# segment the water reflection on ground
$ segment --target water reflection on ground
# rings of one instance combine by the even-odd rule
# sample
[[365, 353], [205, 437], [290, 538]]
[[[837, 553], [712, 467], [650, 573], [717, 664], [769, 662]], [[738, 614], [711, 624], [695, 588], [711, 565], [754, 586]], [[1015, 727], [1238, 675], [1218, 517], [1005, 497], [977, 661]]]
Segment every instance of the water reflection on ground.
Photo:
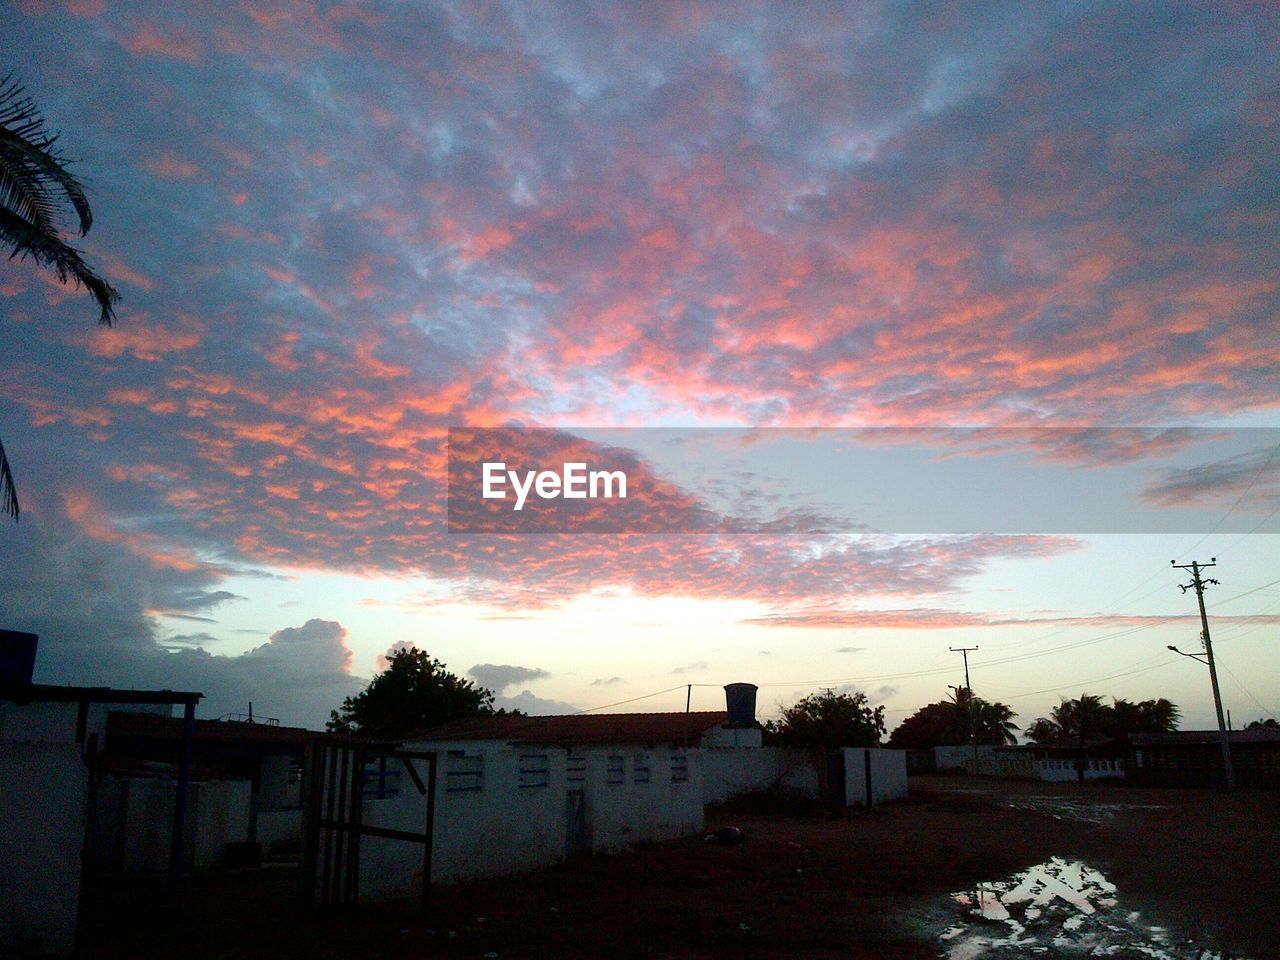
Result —
[[1114, 886], [1103, 873], [1083, 862], [1054, 858], [1003, 881], [981, 884], [977, 889], [953, 894], [951, 899], [961, 909], [955, 923], [942, 934], [947, 960], [973, 960], [977, 958], [1094, 956], [1164, 960], [1244, 960], [1212, 951], [1185, 940], [1176, 940], [1164, 928], [1147, 924], [1138, 912], [1121, 909]]
[[1026, 795], [1007, 800], [1007, 805], [1014, 809], [1029, 810], [1048, 815], [1060, 820], [1068, 820], [1093, 824], [1100, 824], [1121, 812], [1128, 810], [1139, 810], [1162, 809], [1164, 805], [1156, 804], [1114, 803], [1099, 802], [1090, 798]]

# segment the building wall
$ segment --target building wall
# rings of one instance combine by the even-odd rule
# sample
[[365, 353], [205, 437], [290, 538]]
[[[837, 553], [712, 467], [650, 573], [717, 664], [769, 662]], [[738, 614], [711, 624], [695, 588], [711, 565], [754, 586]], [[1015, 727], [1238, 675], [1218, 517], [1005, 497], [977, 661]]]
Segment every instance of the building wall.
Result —
[[[968, 743], [964, 745], [950, 745], [934, 747], [934, 767], [937, 771], [966, 769], [973, 762], [974, 754], [974, 747]], [[994, 755], [995, 748], [991, 745], [978, 745], [977, 752], [980, 761], [991, 759]]]
[[[49, 742], [75, 742], [79, 707], [78, 703], [51, 702], [37, 702], [26, 704], [17, 704], [7, 701], [0, 701], [0, 739], [14, 739]], [[168, 717], [172, 715], [172, 705], [140, 704], [123, 706], [116, 704], [90, 703], [87, 711], [86, 736], [97, 734], [100, 747], [104, 737], [107, 715], [114, 712], [145, 713]]]
[[[1077, 760], [1069, 758], [1061, 759], [1042, 759], [1037, 762], [1039, 776], [1042, 780], [1056, 782], [1078, 781]], [[1122, 759], [1089, 758], [1084, 760], [1084, 776], [1086, 780], [1114, 778], [1123, 778], [1125, 774], [1125, 766]]]
[[871, 802], [873, 806], [889, 800], [898, 799], [907, 796], [907, 772], [906, 751], [882, 748], [843, 748], [846, 780], [845, 788], [846, 806], [866, 805], [866, 781], [867, 765], [866, 758], [870, 756], [871, 792]]
[[301, 840], [303, 832], [303, 813], [300, 808], [258, 812], [256, 819], [256, 840], [261, 844], [264, 855], [269, 853], [274, 845], [297, 845]]
[[736, 727], [720, 726], [707, 731], [702, 735], [700, 743], [702, 747], [761, 747], [763, 742], [762, 730], [757, 727]]
[[[177, 783], [170, 779], [116, 776], [107, 774], [100, 781], [95, 818], [95, 861], [100, 867], [130, 875], [158, 874], [168, 869]], [[223, 865], [226, 844], [249, 839], [251, 791], [250, 781], [194, 781], [189, 784], [184, 861], [195, 870], [211, 870]]]
[[816, 755], [802, 750], [778, 747], [705, 748], [701, 752], [704, 803], [723, 803], [734, 797], [767, 791], [776, 788], [810, 798], [818, 798], [821, 794], [821, 774], [816, 764], [825, 762], [821, 750]]
[[[586, 818], [590, 849], [594, 851], [616, 851], [637, 843], [665, 840], [700, 832], [703, 825], [703, 782], [698, 750], [679, 751], [620, 747], [609, 749], [573, 752], [586, 761]], [[682, 780], [673, 777], [673, 757], [685, 757]], [[566, 789], [572, 789], [576, 784], [567, 782]], [[619, 783], [619, 760], [622, 773]]]
[[37, 948], [43, 952], [66, 954], [74, 947], [88, 786], [87, 773], [77, 744], [0, 739], [0, 837], [0, 946], [11, 948]]
[[[432, 863], [433, 883], [510, 874], [550, 865], [565, 859], [570, 849], [571, 792], [580, 792], [585, 830], [583, 850], [612, 852], [636, 844], [700, 832], [703, 824], [703, 784], [696, 751], [620, 747], [570, 751], [559, 747], [515, 747], [504, 743], [467, 741], [454, 743], [436, 742], [407, 745], [408, 750], [436, 750], [439, 756]], [[361, 895], [372, 899], [414, 896], [421, 891], [423, 856], [422, 846], [402, 840], [369, 837], [361, 838]], [[366, 802], [363, 813], [365, 824], [421, 833], [426, 827], [426, 800], [405, 776], [398, 796]], [[419, 761], [424, 780], [427, 765]], [[672, 760], [684, 756], [683, 765]]]
[[[501, 743], [414, 744], [407, 749], [439, 751], [432, 868], [434, 882], [509, 874], [553, 863], [565, 857], [565, 751], [558, 748], [514, 748]], [[414, 895], [421, 890], [423, 850], [417, 843], [366, 836], [361, 843], [361, 895], [378, 898]], [[427, 803], [408, 778], [402, 778], [401, 792], [396, 797], [367, 801], [363, 812], [365, 824], [415, 832], [425, 830]], [[451, 750], [467, 761], [466, 770], [479, 769], [477, 778], [458, 776], [465, 767], [448, 756]], [[425, 779], [426, 763], [419, 767]], [[477, 767], [470, 762], [480, 757]]]

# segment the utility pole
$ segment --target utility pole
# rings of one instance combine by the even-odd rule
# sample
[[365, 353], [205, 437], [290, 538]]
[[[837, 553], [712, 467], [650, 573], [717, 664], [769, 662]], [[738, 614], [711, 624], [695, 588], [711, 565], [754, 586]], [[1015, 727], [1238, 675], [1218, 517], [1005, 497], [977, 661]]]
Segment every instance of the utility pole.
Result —
[[974, 699], [973, 692], [970, 682], [967, 653], [978, 650], [978, 646], [973, 647], [949, 648], [950, 652], [961, 652], [964, 661], [965, 677], [965, 687], [968, 693], [968, 709], [970, 732], [970, 737], [972, 749], [975, 775], [979, 772], [979, 760], [974, 711]]
[[[1200, 577], [1202, 570], [1216, 565], [1216, 557], [1211, 557], [1210, 563], [1202, 565], [1195, 561], [1189, 564], [1178, 564], [1171, 559], [1171, 566], [1179, 569], [1190, 570], [1193, 578], [1191, 583], [1179, 586], [1184, 595], [1191, 588], [1196, 592], [1202, 625], [1202, 638], [1205, 656], [1204, 662], [1209, 668], [1211, 683], [1220, 735], [1224, 766], [1226, 789], [1234, 789], [1235, 781], [1228, 730], [1224, 715], [1203, 595], [1206, 585], [1219, 585], [1219, 580]], [[1186, 654], [1196, 660], [1200, 657]], [[1170, 647], [1176, 652], [1181, 653], [1174, 647]]]

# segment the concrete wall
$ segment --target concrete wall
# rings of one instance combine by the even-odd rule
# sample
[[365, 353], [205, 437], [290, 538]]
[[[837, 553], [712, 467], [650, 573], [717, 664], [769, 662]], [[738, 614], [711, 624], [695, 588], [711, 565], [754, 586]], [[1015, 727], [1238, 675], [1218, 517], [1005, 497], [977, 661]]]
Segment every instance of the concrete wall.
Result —
[[[565, 751], [557, 748], [514, 748], [506, 745], [461, 743], [410, 746], [414, 750], [437, 749], [440, 758], [436, 790], [435, 829], [432, 863], [433, 881], [511, 874], [562, 860], [565, 849]], [[404, 841], [366, 836], [361, 843], [361, 894], [373, 898], [415, 895], [422, 887], [423, 847]], [[399, 796], [365, 802], [365, 824], [422, 833], [426, 823], [426, 797], [418, 793], [410, 778], [404, 776]], [[460, 776], [477, 770], [478, 777]], [[426, 762], [420, 768], [425, 779]]]
[[[0, 739], [9, 739], [44, 742], [75, 742], [79, 703], [38, 702], [22, 705], [0, 700]], [[123, 705], [90, 703], [87, 710], [86, 736], [97, 733], [100, 748], [104, 737], [107, 714], [114, 712], [148, 713], [166, 717], [172, 715], [172, 705]]]
[[[94, 848], [95, 861], [100, 868], [130, 875], [157, 874], [168, 868], [177, 782], [169, 779], [104, 775], [99, 785]], [[192, 781], [189, 786], [184, 862], [195, 870], [211, 870], [223, 865], [226, 844], [249, 839], [251, 782], [239, 781]]]
[[907, 795], [907, 773], [906, 750], [875, 748], [844, 748], [846, 806], [866, 805], [866, 758], [870, 756], [871, 790], [872, 807], [888, 800], [903, 798]]
[[33, 948], [52, 953], [68, 954], [74, 946], [88, 787], [87, 774], [77, 744], [8, 740], [0, 740], [0, 871], [0, 948], [1, 955], [13, 948]]
[[[703, 825], [703, 782], [698, 750], [676, 751], [621, 748], [574, 752], [586, 760], [586, 816], [590, 850], [602, 852], [620, 850], [636, 843], [666, 840], [699, 832]], [[684, 756], [683, 779], [673, 779], [673, 756]], [[622, 760], [622, 783], [618, 781], [618, 757]], [[567, 789], [577, 784], [567, 783]]]
[[256, 840], [261, 844], [263, 853], [269, 853], [273, 845], [282, 844], [296, 844], [301, 841], [303, 830], [303, 813], [301, 809], [279, 810], [258, 812], [256, 820]]
[[[502, 742], [470, 742], [409, 744], [409, 750], [437, 750], [439, 757], [432, 869], [434, 883], [510, 874], [558, 863], [570, 849], [571, 792], [579, 793], [585, 806], [583, 850], [614, 851], [636, 844], [700, 832], [703, 824], [703, 783], [696, 748], [686, 752], [625, 747], [568, 751], [559, 747], [515, 747]], [[361, 843], [361, 895], [372, 899], [414, 896], [422, 890], [423, 847], [406, 841], [367, 837]], [[408, 776], [402, 778], [399, 796], [365, 802], [365, 824], [421, 833], [426, 824], [426, 798], [417, 792]], [[425, 780], [426, 762], [417, 762]]]
[[[972, 763], [974, 758], [974, 749], [972, 745], [967, 745], [934, 746], [935, 767], [937, 771], [966, 769], [968, 765]], [[977, 749], [979, 760], [990, 760], [994, 755], [994, 745], [979, 745]]]
[[702, 747], [762, 747], [762, 730], [758, 728], [747, 728], [722, 726], [706, 731], [703, 735], [700, 742]]
[[[1055, 782], [1078, 781], [1078, 774], [1075, 759], [1043, 759], [1037, 763], [1040, 779]], [[1117, 778], [1122, 778], [1126, 775], [1124, 761], [1119, 759], [1086, 759], [1084, 774], [1086, 780]]]
[[762, 792], [776, 788], [810, 798], [818, 798], [821, 794], [821, 775], [817, 764], [825, 763], [823, 751], [811, 753], [802, 750], [777, 747], [705, 748], [701, 752], [704, 803], [723, 803], [733, 797]]

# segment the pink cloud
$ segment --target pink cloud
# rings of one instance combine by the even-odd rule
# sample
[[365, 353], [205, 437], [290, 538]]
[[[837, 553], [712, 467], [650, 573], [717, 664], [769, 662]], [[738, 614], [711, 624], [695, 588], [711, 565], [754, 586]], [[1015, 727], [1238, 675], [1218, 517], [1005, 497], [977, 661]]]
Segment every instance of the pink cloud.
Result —
[[196, 39], [189, 31], [177, 30], [170, 32], [163, 31], [149, 24], [143, 24], [130, 36], [124, 38], [121, 42], [125, 49], [136, 57], [157, 57], [185, 62], [194, 65], [200, 62], [200, 54]]

